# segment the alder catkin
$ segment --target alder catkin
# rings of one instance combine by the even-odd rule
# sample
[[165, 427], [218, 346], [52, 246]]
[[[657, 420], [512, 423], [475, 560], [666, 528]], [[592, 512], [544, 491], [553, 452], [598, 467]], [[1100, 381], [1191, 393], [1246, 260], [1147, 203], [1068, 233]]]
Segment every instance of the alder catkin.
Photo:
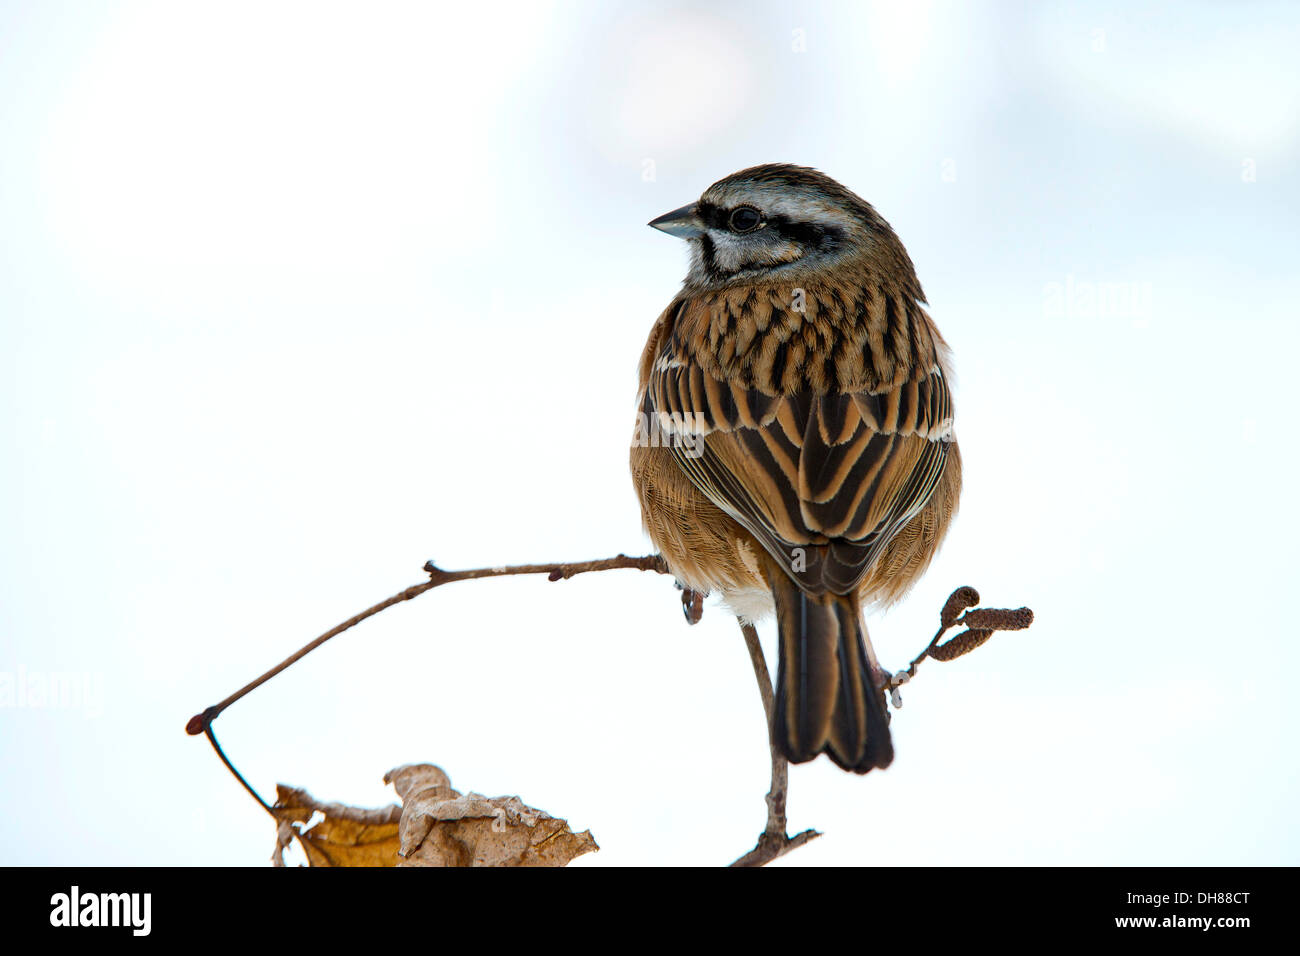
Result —
[[976, 608], [966, 613], [961, 619], [962, 623], [973, 629], [1002, 630], [1016, 630], [1028, 628], [1032, 624], [1034, 617], [1032, 610], [1026, 607], [1015, 609]]
[[946, 601], [941, 613], [941, 623], [944, 629], [951, 627], [966, 608], [976, 605], [979, 601], [979, 593], [974, 587], [964, 586], [955, 590]]
[[962, 656], [972, 651], [987, 641], [995, 631], [991, 629], [971, 629], [962, 632], [946, 642], [933, 648], [929, 652], [929, 656], [937, 660], [947, 662]]

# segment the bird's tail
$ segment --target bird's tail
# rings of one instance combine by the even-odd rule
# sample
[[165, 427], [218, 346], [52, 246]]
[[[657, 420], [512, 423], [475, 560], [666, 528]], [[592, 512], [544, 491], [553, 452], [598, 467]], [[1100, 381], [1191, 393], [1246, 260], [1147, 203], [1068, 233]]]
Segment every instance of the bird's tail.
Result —
[[893, 756], [883, 691], [877, 688], [868, 657], [868, 640], [857, 595], [808, 594], [784, 574], [775, 574], [771, 580], [776, 606], [779, 631], [779, 657], [773, 739], [790, 762], [805, 762], [825, 751], [838, 766], [860, 773], [889, 766]]

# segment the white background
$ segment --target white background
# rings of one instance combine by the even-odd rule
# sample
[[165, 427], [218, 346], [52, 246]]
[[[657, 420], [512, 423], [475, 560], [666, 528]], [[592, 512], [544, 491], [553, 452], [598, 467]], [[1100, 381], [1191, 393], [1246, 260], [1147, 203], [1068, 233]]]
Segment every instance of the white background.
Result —
[[[817, 166], [873, 202], [906, 242], [958, 367], [957, 425], [967, 476], [960, 515], [939, 558], [906, 603], [868, 624], [886, 667], [899, 668], [931, 637], [945, 595], [972, 583], [990, 606], [1031, 605], [1038, 621], [952, 664], [927, 663], [892, 723], [898, 759], [888, 771], [857, 778], [823, 760], [791, 770], [790, 826], [826, 832], [785, 864], [1297, 864], [1297, 823], [1295, 412], [1300, 196], [1300, 12], [1283, 4], [523, 4], [515, 5], [2, 3], [0, 14], [0, 674], [13, 692], [0, 707], [0, 862], [30, 864], [265, 864], [274, 827], [184, 724], [186, 719], [357, 610], [421, 580], [426, 558], [451, 568], [646, 552], [626, 465], [638, 357], [649, 328], [685, 273], [685, 245], [643, 226], [740, 167], [779, 160]], [[513, 795], [592, 831], [603, 849], [580, 864], [724, 864], [749, 848], [763, 825], [768, 766], [759, 700], [737, 627], [717, 606], [687, 629], [669, 579], [623, 570], [552, 585], [541, 579], [477, 582], [437, 590], [347, 633], [235, 706], [216, 725], [228, 752], [265, 794], [282, 780], [329, 799], [374, 806], [393, 799], [381, 775], [402, 762], [438, 762], [461, 790]], [[29, 696], [59, 673], [85, 679], [89, 696], [43, 703]]]

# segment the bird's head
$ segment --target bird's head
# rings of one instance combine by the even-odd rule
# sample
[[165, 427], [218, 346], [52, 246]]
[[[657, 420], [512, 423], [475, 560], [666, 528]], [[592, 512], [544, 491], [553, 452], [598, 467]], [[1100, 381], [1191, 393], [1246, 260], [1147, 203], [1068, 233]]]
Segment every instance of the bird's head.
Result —
[[691, 243], [692, 259], [685, 285], [698, 289], [720, 288], [734, 283], [812, 276], [841, 265], [858, 265], [868, 271], [876, 269], [916, 280], [912, 264], [895, 233], [867, 202], [826, 175], [814, 169], [786, 164], [771, 164], [752, 167], [723, 178], [708, 188], [698, 201], [652, 220], [648, 225]]

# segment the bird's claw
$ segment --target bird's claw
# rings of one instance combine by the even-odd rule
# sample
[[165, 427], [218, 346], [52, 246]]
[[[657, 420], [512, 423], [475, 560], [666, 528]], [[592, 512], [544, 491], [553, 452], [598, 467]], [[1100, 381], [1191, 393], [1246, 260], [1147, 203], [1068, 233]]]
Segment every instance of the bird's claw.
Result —
[[704, 594], [682, 586], [679, 582], [678, 586], [682, 589], [682, 602], [683, 612], [689, 626], [696, 624], [701, 620], [703, 612]]

